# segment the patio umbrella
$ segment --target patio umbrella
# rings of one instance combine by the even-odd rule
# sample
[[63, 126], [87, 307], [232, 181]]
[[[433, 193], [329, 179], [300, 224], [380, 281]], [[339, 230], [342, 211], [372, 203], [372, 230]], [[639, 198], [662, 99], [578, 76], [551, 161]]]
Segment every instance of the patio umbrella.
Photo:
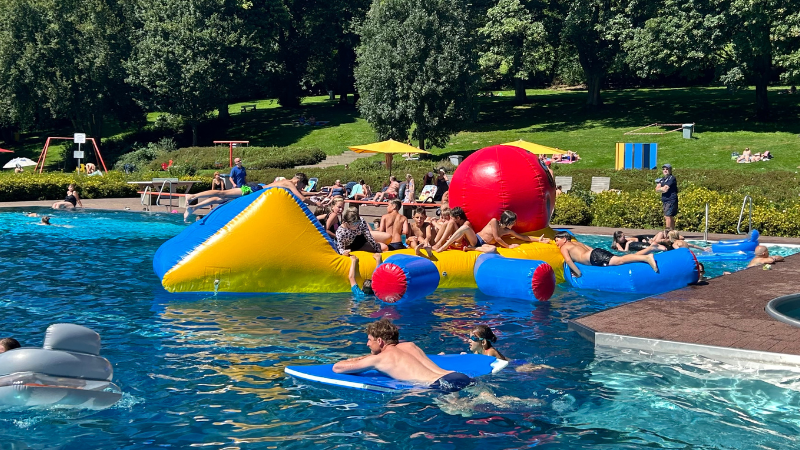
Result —
[[13, 168], [18, 165], [22, 167], [29, 166], [36, 166], [37, 164], [36, 162], [28, 158], [24, 157], [20, 157], [12, 159], [3, 166], [4, 169], [9, 168]]
[[524, 141], [525, 140], [517, 140], [517, 141], [501, 144], [506, 145], [513, 146], [524, 149], [530, 152], [538, 155], [555, 154], [565, 154], [569, 153], [565, 150], [562, 150]]
[[353, 151], [357, 153], [381, 153], [385, 154], [387, 167], [391, 176], [391, 167], [393, 158], [393, 154], [416, 153], [417, 154], [429, 154], [431, 153], [417, 148], [410, 145], [389, 139], [389, 140], [371, 144], [349, 147]]
[[0, 148], [0, 153], [11, 153], [15, 152], [13, 150], [9, 150]]

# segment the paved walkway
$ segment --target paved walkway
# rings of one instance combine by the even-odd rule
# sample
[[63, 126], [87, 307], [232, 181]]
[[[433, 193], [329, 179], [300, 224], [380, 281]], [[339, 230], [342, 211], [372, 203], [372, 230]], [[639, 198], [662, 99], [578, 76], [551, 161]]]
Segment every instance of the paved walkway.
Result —
[[786, 258], [785, 262], [773, 264], [770, 271], [756, 267], [712, 279], [702, 285], [692, 286], [648, 298], [570, 321], [570, 328], [595, 343], [595, 347], [610, 347], [636, 350], [647, 353], [677, 353], [700, 355], [715, 359], [738, 364], [743, 361], [800, 366], [800, 329], [774, 319], [765, 312], [765, 305], [773, 298], [800, 292], [800, 253]]
[[373, 153], [356, 153], [350, 150], [348, 150], [339, 155], [328, 156], [322, 161], [313, 165], [306, 165], [296, 166], [295, 169], [316, 168], [325, 168], [347, 164], [349, 164], [359, 159], [370, 157], [376, 155]]

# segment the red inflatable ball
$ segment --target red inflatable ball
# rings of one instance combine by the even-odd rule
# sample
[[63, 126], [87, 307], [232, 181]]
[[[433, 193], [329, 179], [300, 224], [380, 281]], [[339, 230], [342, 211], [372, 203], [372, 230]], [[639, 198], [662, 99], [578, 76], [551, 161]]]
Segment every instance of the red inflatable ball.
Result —
[[499, 218], [504, 210], [514, 211], [518, 219], [514, 230], [521, 233], [540, 230], [548, 226], [555, 202], [555, 184], [549, 171], [536, 155], [518, 147], [503, 145], [497, 145], [479, 150], [468, 157], [459, 165], [452, 177], [449, 190], [449, 206], [462, 208], [477, 233], [493, 218]]

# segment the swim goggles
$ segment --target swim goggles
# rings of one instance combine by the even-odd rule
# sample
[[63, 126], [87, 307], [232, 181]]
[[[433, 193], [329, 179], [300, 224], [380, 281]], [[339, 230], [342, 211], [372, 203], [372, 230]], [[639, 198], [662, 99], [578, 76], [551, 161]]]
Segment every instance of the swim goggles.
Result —
[[469, 339], [476, 342], [486, 340], [483, 338], [477, 337], [473, 335], [469, 335]]

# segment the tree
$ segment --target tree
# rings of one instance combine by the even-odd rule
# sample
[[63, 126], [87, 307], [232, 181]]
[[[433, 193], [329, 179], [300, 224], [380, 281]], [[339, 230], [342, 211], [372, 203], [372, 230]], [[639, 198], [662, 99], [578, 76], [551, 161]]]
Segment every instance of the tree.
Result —
[[619, 43], [616, 31], [619, 27], [620, 22], [624, 22], [623, 10], [624, 4], [619, 0], [570, 0], [569, 9], [563, 23], [563, 38], [576, 49], [584, 74], [588, 93], [586, 105], [593, 107], [603, 105], [600, 93], [605, 76], [616, 58], [619, 51]]
[[535, 20], [534, 16], [520, 0], [500, 0], [496, 5], [488, 10], [486, 23], [478, 32], [483, 39], [483, 51], [478, 62], [482, 68], [500, 76], [509, 75], [513, 78], [515, 87], [515, 102], [526, 104], [527, 100], [524, 82], [537, 72], [546, 70], [550, 67], [553, 53], [547, 42], [547, 35], [543, 23]]
[[125, 74], [121, 62], [127, 55], [129, 47], [123, 28], [123, 19], [113, 3], [102, 0], [4, 0], [0, 4], [0, 94], [2, 104], [0, 118], [4, 123], [29, 128], [54, 120], [69, 119], [76, 131], [83, 131], [98, 139], [102, 138], [104, 121], [107, 115], [126, 120], [137, 109], [131, 103], [130, 91], [124, 83]]
[[192, 126], [192, 143], [197, 146], [199, 124], [216, 108], [227, 101], [231, 94], [250, 69], [249, 46], [253, 41], [250, 30], [244, 26], [242, 19], [233, 12], [242, 6], [230, 0], [138, 0], [134, 11], [140, 26], [134, 31], [132, 56], [126, 62], [129, 83], [144, 88], [147, 94], [139, 96], [140, 103], [159, 110], [182, 116]]
[[766, 119], [769, 115], [769, 103], [767, 95], [767, 86], [774, 73], [776, 56], [790, 67], [792, 50], [796, 51], [798, 46], [798, 11], [800, 7], [800, 0], [664, 0], [658, 7], [656, 13], [639, 27], [633, 27], [624, 40], [624, 46], [629, 54], [628, 63], [642, 76], [651, 76], [655, 74], [680, 72], [688, 77], [700, 67], [711, 65], [717, 68], [719, 78], [724, 84], [734, 87], [749, 84], [755, 85], [756, 103], [756, 117]]
[[359, 110], [376, 131], [380, 139], [390, 138], [405, 141], [413, 125], [412, 137], [418, 140], [420, 148], [443, 147], [452, 135], [475, 118], [476, 57], [470, 32], [467, 6], [459, 0], [385, 0], [373, 3], [364, 23], [358, 28], [362, 43], [357, 49], [356, 85], [359, 96]]

